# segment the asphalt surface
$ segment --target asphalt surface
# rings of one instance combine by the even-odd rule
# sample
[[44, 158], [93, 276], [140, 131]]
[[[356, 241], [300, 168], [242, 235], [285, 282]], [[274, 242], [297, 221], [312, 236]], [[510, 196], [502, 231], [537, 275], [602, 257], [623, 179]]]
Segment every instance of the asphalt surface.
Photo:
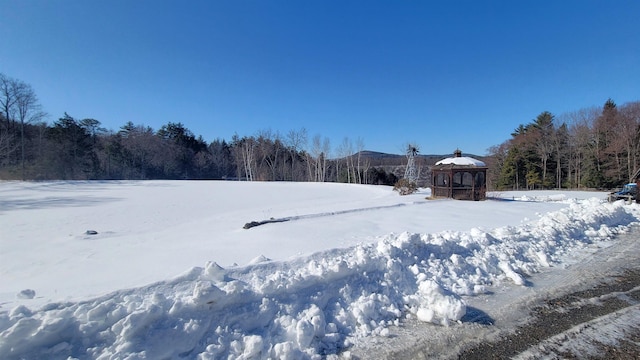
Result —
[[[487, 342], [467, 348], [456, 357], [462, 359], [510, 359], [545, 340], [569, 330], [579, 325], [596, 320], [610, 314], [635, 305], [640, 304], [640, 268], [627, 269], [621, 274], [595, 285], [590, 289], [576, 292], [557, 298], [545, 301], [542, 305], [533, 309], [532, 314], [533, 320], [525, 325], [519, 327], [511, 334], [501, 337], [497, 342]], [[591, 344], [597, 348], [597, 352], [582, 353], [578, 351], [559, 351], [553, 348], [546, 349], [542, 353], [545, 357], [563, 359], [640, 359], [640, 322], [636, 322], [633, 331], [626, 333], [615, 346], [610, 345], [605, 342], [598, 343], [597, 339]]]

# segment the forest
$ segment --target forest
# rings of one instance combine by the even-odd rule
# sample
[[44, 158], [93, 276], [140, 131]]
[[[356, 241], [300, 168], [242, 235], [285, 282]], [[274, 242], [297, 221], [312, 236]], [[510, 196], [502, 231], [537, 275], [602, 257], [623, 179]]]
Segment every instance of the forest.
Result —
[[216, 139], [208, 143], [201, 136], [197, 136], [180, 122], [169, 122], [158, 129], [128, 122], [115, 131], [106, 130], [97, 119], [77, 119], [66, 113], [50, 125], [43, 120], [46, 116], [31, 85], [0, 73], [0, 179], [41, 180], [80, 180], [214, 179], [274, 181], [323, 181], [393, 185], [398, 178], [380, 168], [374, 168], [361, 155], [364, 148], [362, 140], [354, 142], [347, 138], [332, 152], [329, 140], [318, 135], [310, 139], [305, 129], [293, 130], [284, 135], [266, 129], [251, 136], [234, 136], [230, 140]]
[[565, 188], [608, 189], [618, 187], [631, 180], [639, 169], [640, 143], [640, 101], [631, 102], [618, 106], [612, 99], [608, 99], [602, 107], [586, 108], [557, 116], [545, 110], [532, 121], [515, 129], [508, 140], [490, 149], [487, 160], [491, 173], [491, 182], [496, 189], [542, 189]]
[[[0, 179], [41, 180], [221, 179], [255, 181], [307, 181], [394, 185], [402, 174], [385, 166], [377, 166], [365, 153], [363, 139], [352, 141], [347, 137], [333, 149], [329, 140], [317, 134], [310, 138], [305, 129], [291, 130], [285, 134], [264, 130], [249, 136], [234, 135], [231, 139], [218, 139], [208, 142], [191, 131], [182, 122], [169, 122], [157, 129], [127, 121], [117, 131], [104, 129], [98, 119], [77, 119], [66, 113], [53, 123], [45, 122], [47, 115], [41, 107], [34, 89], [28, 84], [0, 73]], [[640, 155], [640, 102], [631, 102], [619, 106], [609, 98], [602, 107], [592, 107], [557, 116], [545, 110], [529, 122], [518, 127], [505, 142], [490, 148], [484, 160], [489, 166], [488, 185], [490, 189], [612, 188], [627, 182], [638, 170], [638, 159]], [[421, 174], [428, 179], [428, 166]]]

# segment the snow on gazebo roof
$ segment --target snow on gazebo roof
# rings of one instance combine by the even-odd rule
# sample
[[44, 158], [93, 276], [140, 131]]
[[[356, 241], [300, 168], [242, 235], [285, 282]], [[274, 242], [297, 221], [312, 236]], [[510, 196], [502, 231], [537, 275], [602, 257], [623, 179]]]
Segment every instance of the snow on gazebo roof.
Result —
[[447, 165], [468, 166], [485, 167], [486, 165], [485, 163], [479, 160], [469, 157], [465, 157], [459, 156], [461, 157], [450, 157], [439, 161], [434, 165]]

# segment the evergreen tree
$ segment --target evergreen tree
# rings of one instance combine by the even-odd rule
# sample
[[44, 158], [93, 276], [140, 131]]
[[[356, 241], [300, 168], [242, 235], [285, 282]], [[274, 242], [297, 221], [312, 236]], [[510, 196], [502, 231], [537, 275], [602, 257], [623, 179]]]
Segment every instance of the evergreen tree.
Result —
[[51, 142], [51, 148], [48, 152], [50, 166], [48, 167], [48, 171], [55, 176], [52, 178], [71, 179], [89, 179], [96, 178], [97, 162], [97, 158], [93, 148], [93, 143], [90, 135], [85, 128], [81, 126], [79, 122], [65, 112], [64, 116], [54, 123], [48, 132], [48, 138]]

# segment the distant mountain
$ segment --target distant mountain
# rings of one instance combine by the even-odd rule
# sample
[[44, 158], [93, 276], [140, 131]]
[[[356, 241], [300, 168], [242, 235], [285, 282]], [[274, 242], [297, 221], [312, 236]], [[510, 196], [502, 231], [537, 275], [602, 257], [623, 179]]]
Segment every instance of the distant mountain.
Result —
[[[361, 161], [369, 161], [370, 166], [393, 166], [406, 165], [407, 161], [406, 155], [391, 154], [373, 151], [366, 150], [359, 152]], [[453, 154], [446, 154], [442, 155], [434, 154], [420, 154], [416, 156], [416, 161], [417, 165], [423, 165], [432, 166], [438, 161], [453, 156]], [[462, 156], [465, 156], [475, 158], [479, 160], [484, 160], [485, 157], [472, 154], [467, 154], [463, 153]], [[359, 153], [357, 153], [352, 156], [357, 157]]]
[[[395, 175], [398, 178], [402, 178], [406, 172], [407, 159], [406, 155], [392, 154], [366, 150], [351, 155], [354, 164], [357, 160], [355, 159], [360, 155], [359, 163], [365, 169], [377, 168], [383, 170], [387, 173]], [[437, 162], [445, 158], [454, 157], [453, 153], [441, 155], [435, 154], [420, 154], [415, 157], [415, 162], [417, 170], [419, 186], [428, 186], [430, 182], [431, 167]], [[474, 158], [485, 162], [486, 157], [463, 153], [462, 156]]]

